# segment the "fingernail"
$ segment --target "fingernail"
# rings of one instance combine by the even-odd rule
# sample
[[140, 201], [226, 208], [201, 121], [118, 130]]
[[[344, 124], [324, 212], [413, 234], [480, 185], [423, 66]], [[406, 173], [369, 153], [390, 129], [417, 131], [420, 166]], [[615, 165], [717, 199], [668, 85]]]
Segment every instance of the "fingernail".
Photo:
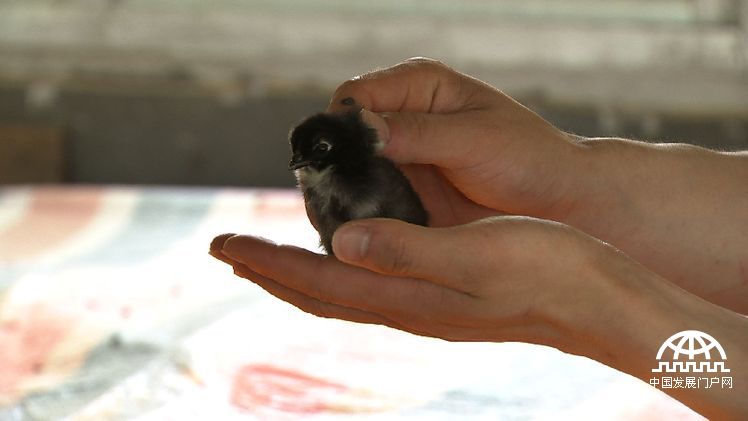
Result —
[[365, 109], [360, 110], [360, 114], [362, 121], [377, 132], [377, 137], [380, 144], [380, 149], [389, 142], [390, 137], [389, 128], [386, 122], [382, 117], [377, 114]]
[[225, 233], [227, 234], [222, 234], [218, 236], [213, 239], [210, 245], [210, 253], [219, 252], [222, 248], [225, 242], [231, 237], [237, 235], [233, 233]]
[[368, 251], [371, 233], [369, 227], [358, 225], [350, 225], [342, 227], [335, 232], [333, 236], [333, 249], [337, 257], [343, 260], [352, 262], [359, 261], [365, 256]]
[[345, 97], [347, 98], [343, 98], [340, 102], [342, 105], [349, 106], [355, 105], [356, 102], [355, 101], [352, 97]]
[[218, 260], [227, 264], [232, 265], [235, 263], [233, 260], [226, 256], [220, 251], [216, 250], [217, 251], [211, 250], [209, 253], [209, 255]]

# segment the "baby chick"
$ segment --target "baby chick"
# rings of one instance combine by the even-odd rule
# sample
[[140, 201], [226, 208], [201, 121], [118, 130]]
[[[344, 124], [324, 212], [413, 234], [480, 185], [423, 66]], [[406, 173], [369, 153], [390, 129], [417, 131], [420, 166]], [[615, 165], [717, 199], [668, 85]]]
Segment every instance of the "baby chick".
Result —
[[341, 224], [354, 219], [383, 217], [399, 219], [414, 224], [427, 225], [428, 215], [408, 180], [392, 161], [378, 154], [378, 141], [375, 130], [367, 126], [362, 120], [358, 112], [337, 113], [321, 113], [310, 116], [292, 130], [289, 136], [292, 153], [289, 168], [294, 171], [309, 213], [320, 236], [320, 242], [327, 253], [332, 255], [332, 235]]

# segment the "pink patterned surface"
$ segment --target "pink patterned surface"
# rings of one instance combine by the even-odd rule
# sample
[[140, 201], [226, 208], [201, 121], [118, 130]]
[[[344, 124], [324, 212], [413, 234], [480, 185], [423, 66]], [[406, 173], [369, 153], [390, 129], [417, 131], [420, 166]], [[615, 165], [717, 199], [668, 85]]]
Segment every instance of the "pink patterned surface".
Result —
[[282, 303], [232, 275], [231, 269], [207, 256], [207, 246], [214, 235], [225, 232], [250, 233], [316, 250], [317, 236], [306, 220], [302, 203], [294, 191], [64, 187], [0, 188], [0, 420], [9, 419], [237, 419], [349, 419], [353, 417], [395, 419], [702, 419], [686, 408], [643, 383], [588, 360], [547, 348], [521, 344], [453, 344], [378, 327], [315, 318]]

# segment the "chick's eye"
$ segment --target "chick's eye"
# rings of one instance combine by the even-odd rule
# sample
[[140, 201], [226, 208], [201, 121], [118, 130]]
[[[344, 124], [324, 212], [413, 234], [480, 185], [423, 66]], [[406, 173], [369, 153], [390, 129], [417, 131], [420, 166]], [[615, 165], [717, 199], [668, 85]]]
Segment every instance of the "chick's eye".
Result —
[[314, 147], [314, 151], [318, 153], [326, 153], [331, 149], [331, 145], [328, 141], [324, 140], [320, 140]]

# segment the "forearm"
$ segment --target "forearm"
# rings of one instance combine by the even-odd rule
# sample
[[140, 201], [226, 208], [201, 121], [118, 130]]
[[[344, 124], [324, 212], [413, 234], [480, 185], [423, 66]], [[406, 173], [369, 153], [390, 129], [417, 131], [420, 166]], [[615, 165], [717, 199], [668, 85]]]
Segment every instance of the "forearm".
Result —
[[652, 270], [682, 287], [706, 299], [744, 314], [748, 313], [748, 153], [721, 153], [687, 145], [659, 145], [616, 139], [585, 139], [578, 142], [578, 167], [582, 172], [577, 190], [581, 196], [580, 204], [563, 221], [614, 245]]
[[[711, 419], [746, 419], [748, 414], [748, 350], [748, 321], [745, 317], [710, 303], [683, 290], [633, 262], [621, 259], [611, 264], [609, 260], [591, 275], [602, 281], [594, 285], [602, 287], [598, 292], [599, 308], [578, 309], [576, 314], [570, 313], [566, 322], [571, 332], [570, 336], [577, 341], [573, 352], [587, 356], [651, 384]], [[720, 343], [728, 357], [723, 361], [716, 347], [710, 350], [711, 360], [706, 360], [704, 355], [696, 355], [696, 361], [710, 363], [722, 361], [730, 372], [688, 372], [684, 370], [664, 373], [653, 372], [661, 361], [672, 364], [674, 353], [668, 349], [659, 362], [656, 357], [660, 346], [674, 334], [688, 330], [696, 330], [710, 335]], [[689, 361], [682, 353], [678, 359], [682, 363]], [[691, 348], [701, 348], [700, 343], [694, 342]], [[730, 378], [732, 385], [724, 384], [725, 378]], [[682, 348], [690, 349], [687, 341]], [[716, 377], [719, 383], [711, 384]], [[672, 387], [662, 387], [669, 382]]]

